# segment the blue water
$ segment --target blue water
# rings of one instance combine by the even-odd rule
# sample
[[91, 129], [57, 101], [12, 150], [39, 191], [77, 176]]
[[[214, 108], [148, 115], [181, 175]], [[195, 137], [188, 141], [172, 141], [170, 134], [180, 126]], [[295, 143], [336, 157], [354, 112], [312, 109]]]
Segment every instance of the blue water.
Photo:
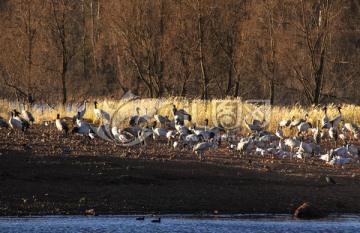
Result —
[[266, 215], [262, 216], [223, 216], [202, 218], [191, 216], [179, 216], [161, 216], [161, 223], [154, 223], [150, 221], [156, 217], [145, 216], [145, 220], [135, 220], [136, 216], [99, 216], [95, 217], [75, 216], [48, 216], [26, 217], [0, 217], [0, 232], [98, 232], [189, 232], [265, 232], [322, 232], [326, 233], [333, 232], [360, 232], [360, 217], [356, 215], [331, 216], [325, 219], [308, 221], [302, 220], [295, 220], [290, 216], [284, 215], [270, 216]]

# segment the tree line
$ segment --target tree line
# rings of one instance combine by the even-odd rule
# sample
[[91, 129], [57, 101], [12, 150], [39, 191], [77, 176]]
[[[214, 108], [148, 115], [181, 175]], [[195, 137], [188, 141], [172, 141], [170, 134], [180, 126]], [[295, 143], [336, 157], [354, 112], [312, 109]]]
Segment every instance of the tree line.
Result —
[[172, 96], [207, 99], [214, 98], [239, 97], [246, 99], [270, 99], [272, 104], [287, 105], [298, 103], [309, 105], [338, 101], [360, 104], [359, 56], [360, 52], [360, 4], [358, 0], [286, 0], [282, 1], [270, 0], [125, 0], [2, 0], [0, 4], [1, 32], [0, 55], [0, 98], [23, 101], [29, 104], [46, 104], [79, 102], [87, 98], [119, 98], [129, 90], [144, 98], [154, 98]]

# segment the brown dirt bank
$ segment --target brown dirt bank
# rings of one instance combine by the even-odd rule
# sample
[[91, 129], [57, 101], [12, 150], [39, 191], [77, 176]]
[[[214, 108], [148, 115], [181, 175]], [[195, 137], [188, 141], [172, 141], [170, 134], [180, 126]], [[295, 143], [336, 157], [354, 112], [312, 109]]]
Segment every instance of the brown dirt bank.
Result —
[[335, 178], [338, 184], [334, 185], [327, 184], [322, 174], [311, 176], [291, 176], [270, 169], [262, 171], [221, 164], [202, 163], [191, 161], [150, 160], [114, 157], [110, 156], [73, 156], [69, 155], [53, 156], [34, 156], [16, 152], [2, 152], [0, 159], [0, 215], [55, 214], [84, 214], [86, 210], [93, 209], [99, 214], [158, 213], [212, 213], [216, 210], [223, 213], [293, 213], [297, 207], [305, 201], [309, 201], [329, 212], [338, 212], [355, 213], [360, 210], [360, 205], [358, 201], [360, 186], [359, 177], [340, 176], [339, 172], [332, 168], [329, 172], [339, 176]]
[[[225, 145], [208, 153], [207, 161], [200, 163], [191, 151], [170, 150], [151, 143], [148, 149], [131, 148], [127, 149], [104, 142], [90, 143], [83, 142], [80, 136], [71, 136], [58, 139], [56, 132], [48, 133], [42, 129], [38, 129], [45, 133], [39, 134], [31, 130], [24, 139], [16, 140], [15, 135], [0, 130], [1, 141], [0, 148], [0, 215], [70, 214], [85, 214], [86, 210], [94, 209], [97, 214], [115, 214], [178, 213], [211, 214], [218, 210], [218, 214], [247, 213], [274, 213], [293, 214], [298, 206], [307, 201], [330, 213], [359, 213], [360, 209], [359, 195], [360, 191], [359, 163], [342, 167], [332, 167], [317, 159], [309, 159], [306, 163], [282, 158], [260, 157], [250, 157], [259, 167], [250, 166], [245, 159], [228, 152]], [[326, 175], [332, 176], [338, 182], [334, 185], [326, 182]], [[25, 142], [31, 149], [22, 146]]]

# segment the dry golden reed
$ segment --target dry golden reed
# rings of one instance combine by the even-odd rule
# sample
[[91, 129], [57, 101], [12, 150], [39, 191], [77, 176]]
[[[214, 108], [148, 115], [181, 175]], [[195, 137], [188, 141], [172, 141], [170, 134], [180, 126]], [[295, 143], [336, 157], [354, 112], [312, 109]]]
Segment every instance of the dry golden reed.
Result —
[[[271, 131], [275, 131], [279, 122], [284, 119], [290, 119], [294, 116], [296, 118], [304, 118], [306, 113], [309, 115], [308, 121], [316, 128], [317, 123], [324, 115], [323, 109], [316, 107], [303, 107], [299, 105], [288, 107], [261, 105], [256, 107], [251, 103], [244, 101], [239, 98], [235, 99], [215, 99], [206, 101], [198, 99], [189, 99], [178, 97], [172, 97], [168, 98], [151, 99], [119, 100], [106, 100], [98, 101], [98, 108], [102, 109], [108, 112], [113, 119], [112, 123], [116, 123], [119, 127], [124, 127], [128, 126], [128, 119], [132, 116], [137, 114], [136, 108], [139, 108], [139, 116], [147, 115], [153, 121], [153, 116], [157, 114], [170, 117], [168, 118], [173, 120], [172, 109], [174, 104], [179, 109], [184, 109], [193, 116], [193, 121], [202, 126], [205, 119], [209, 119], [209, 126], [219, 123], [217, 116], [221, 113], [225, 120], [232, 118], [237, 120], [236, 125], [245, 130], [244, 123], [244, 118], [248, 122], [255, 118], [259, 120], [265, 119], [267, 123], [265, 129]], [[54, 107], [40, 106], [35, 106], [28, 110], [32, 112], [36, 120], [35, 123], [42, 123], [43, 121], [54, 120], [58, 112], [62, 118], [69, 117], [71, 118], [76, 115], [77, 109], [83, 107], [83, 102], [77, 105], [69, 106], [65, 109], [59, 106]], [[344, 121], [359, 124], [360, 120], [359, 112], [360, 106], [346, 104], [342, 104], [342, 113]], [[12, 103], [6, 100], [0, 100], [0, 118], [9, 119], [10, 111], [15, 108], [20, 109], [20, 105]], [[89, 100], [84, 118], [94, 123], [99, 123], [93, 111], [94, 107], [93, 100]], [[328, 105], [327, 116], [331, 119], [339, 114], [336, 105]], [[228, 108], [220, 104], [228, 101], [232, 101], [232, 108]], [[253, 109], [258, 109], [257, 114], [252, 114]]]

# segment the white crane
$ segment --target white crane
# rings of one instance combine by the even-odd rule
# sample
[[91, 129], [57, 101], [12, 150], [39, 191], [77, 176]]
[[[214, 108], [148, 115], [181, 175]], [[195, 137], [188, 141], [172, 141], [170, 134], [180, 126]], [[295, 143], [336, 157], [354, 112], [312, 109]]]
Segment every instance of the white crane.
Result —
[[190, 114], [183, 109], [177, 109], [175, 105], [173, 105], [173, 109], [172, 110], [175, 122], [178, 121], [179, 121], [180, 124], [184, 124], [185, 119], [186, 120], [191, 122], [192, 118]]
[[150, 118], [147, 113], [147, 108], [145, 108], [145, 115], [141, 116], [140, 115], [140, 108], [138, 107], [136, 107], [136, 115], [132, 116], [129, 121], [129, 125], [133, 127], [137, 125], [140, 125], [142, 123], [147, 122], [151, 119]]
[[76, 121], [74, 120], [81, 118], [79, 119], [83, 118], [86, 112], [86, 106], [87, 100], [84, 100], [83, 105], [77, 110], [77, 114], [73, 117], [73, 121]]
[[293, 129], [291, 128], [296, 127], [300, 125], [301, 123], [306, 122], [308, 117], [309, 117], [307, 113], [305, 115], [305, 119], [301, 118], [297, 119], [296, 120], [294, 115], [292, 118], [292, 120], [290, 124], [290, 129]]
[[246, 118], [244, 118], [244, 122], [245, 126], [250, 132], [254, 131], [258, 132], [262, 130], [262, 127], [258, 124], [251, 124], [246, 122]]
[[319, 145], [321, 142], [321, 132], [319, 128], [320, 122], [320, 120], [318, 120], [317, 127], [315, 131], [314, 132], [314, 139], [316, 144]]
[[176, 136], [180, 135], [179, 134], [178, 132], [170, 130], [170, 131], [167, 132], [166, 137], [168, 141], [168, 146], [170, 147]]
[[[246, 139], [242, 139], [237, 145], [237, 151], [243, 154], [244, 152], [252, 150], [252, 149], [254, 145], [254, 141], [252, 139], [244, 138]], [[247, 157], [246, 154], [245, 157]]]
[[334, 122], [331, 121], [331, 125], [332, 125], [329, 130], [329, 134], [330, 138], [334, 139], [335, 143], [335, 148], [336, 146], [336, 145], [338, 138], [338, 133], [336, 129], [334, 127]]
[[67, 135], [69, 128], [66, 122], [60, 119], [60, 114], [57, 114], [57, 119], [56, 117], [55, 124], [56, 126], [59, 131], [64, 131], [66, 135]]
[[11, 128], [24, 131], [24, 129], [21, 119], [18, 117], [14, 117], [14, 113], [12, 112], [10, 113], [11, 115], [8, 122], [9, 122], [9, 124]]
[[283, 120], [279, 122], [279, 127], [284, 128], [284, 127], [288, 127], [290, 125], [291, 121], [292, 120], [287, 119], [283, 119]]
[[90, 124], [89, 123], [82, 120], [81, 118], [81, 114], [79, 111], [78, 114], [76, 121], [78, 126], [73, 128], [72, 133], [84, 134], [88, 134], [91, 130], [92, 133], [93, 131]]
[[16, 120], [21, 122], [22, 126], [21, 130], [24, 132], [24, 131], [28, 130], [30, 125], [28, 121], [23, 118], [20, 117], [20, 112], [19, 112], [15, 109], [13, 110], [14, 114], [14, 119], [16, 119]]
[[298, 134], [299, 135], [303, 133], [305, 133], [305, 135], [308, 131], [308, 129], [312, 128], [312, 124], [309, 122], [304, 122], [300, 123], [297, 127], [299, 131]]
[[[113, 126], [115, 127], [112, 127], [111, 131], [113, 136], [116, 141], [122, 143], [126, 143], [130, 141], [132, 139], [129, 139], [126, 135], [122, 133], [121, 128], [120, 130], [117, 126]], [[127, 133], [129, 132], [125, 131], [123, 131]]]
[[357, 149], [354, 145], [348, 144], [347, 143], [346, 148], [349, 154], [350, 153], [352, 155], [360, 156], [358, 155], [360, 155], [359, 152], [360, 152], [358, 148]]
[[284, 140], [285, 146], [286, 144], [289, 148], [290, 146], [291, 152], [294, 152], [294, 148], [297, 147], [299, 147], [300, 143], [296, 138], [288, 138]]
[[202, 161], [206, 159], [202, 156], [204, 156], [204, 152], [210, 148], [217, 148], [217, 145], [209, 142], [201, 142], [197, 144], [193, 147], [193, 150], [197, 156], [198, 156], [200, 161]]
[[[156, 114], [155, 113], [154, 118], [158, 123], [160, 123], [161, 128], [164, 125], [168, 126], [170, 129], [174, 129], [175, 125], [174, 123], [169, 120], [167, 116], [163, 116], [158, 114]], [[174, 125], [173, 126], [173, 127], [170, 126]], [[171, 124], [172, 123], [174, 124]]]
[[326, 105], [323, 109], [324, 111], [324, 115], [322, 119], [322, 124], [321, 128], [327, 128], [329, 121], [329, 119], [327, 115], [327, 109]]
[[298, 152], [303, 155], [304, 161], [305, 164], [306, 160], [306, 155], [302, 153], [305, 153], [311, 155], [311, 156], [314, 155], [314, 151], [313, 147], [309, 144], [304, 142], [301, 140], [299, 147]]
[[358, 126], [356, 124], [352, 123], [345, 123], [344, 126], [344, 128], [352, 133], [356, 133], [358, 130]]
[[160, 127], [156, 128], [157, 123], [158, 122], [154, 121], [152, 126], [153, 134], [153, 139], [155, 140], [159, 138], [165, 138], [167, 134], [168, 130], [164, 128], [158, 128]]
[[275, 134], [278, 138], [283, 139], [284, 139], [284, 135], [282, 129], [281, 131], [281, 127], [280, 124], [279, 124]]
[[108, 124], [110, 121], [110, 116], [108, 112], [107, 114], [107, 112], [103, 110], [98, 108], [97, 106], [98, 102], [96, 101], [94, 101], [94, 113], [97, 118], [97, 119], [101, 121], [101, 125], [103, 121], [106, 120]]
[[153, 133], [151, 129], [146, 127], [145, 127], [141, 129], [142, 130], [138, 132], [138, 138], [141, 142], [142, 144], [146, 146], [146, 141], [147, 137], [148, 137]]
[[185, 136], [184, 140], [188, 145], [192, 146], [197, 143], [200, 142], [204, 142], [205, 140], [203, 136], [204, 135], [198, 134], [200, 135], [194, 134], [190, 134]]
[[21, 113], [21, 115], [24, 119], [25, 120], [28, 122], [32, 122], [30, 123], [33, 124], [35, 120], [35, 119], [32, 114], [32, 113], [28, 111], [27, 112], [24, 108]]
[[327, 123], [321, 127], [324, 129], [325, 128], [330, 129], [331, 127], [332, 125], [332, 127], [336, 126], [340, 123], [342, 119], [341, 106], [339, 106], [338, 109], [339, 115], [335, 117]]

